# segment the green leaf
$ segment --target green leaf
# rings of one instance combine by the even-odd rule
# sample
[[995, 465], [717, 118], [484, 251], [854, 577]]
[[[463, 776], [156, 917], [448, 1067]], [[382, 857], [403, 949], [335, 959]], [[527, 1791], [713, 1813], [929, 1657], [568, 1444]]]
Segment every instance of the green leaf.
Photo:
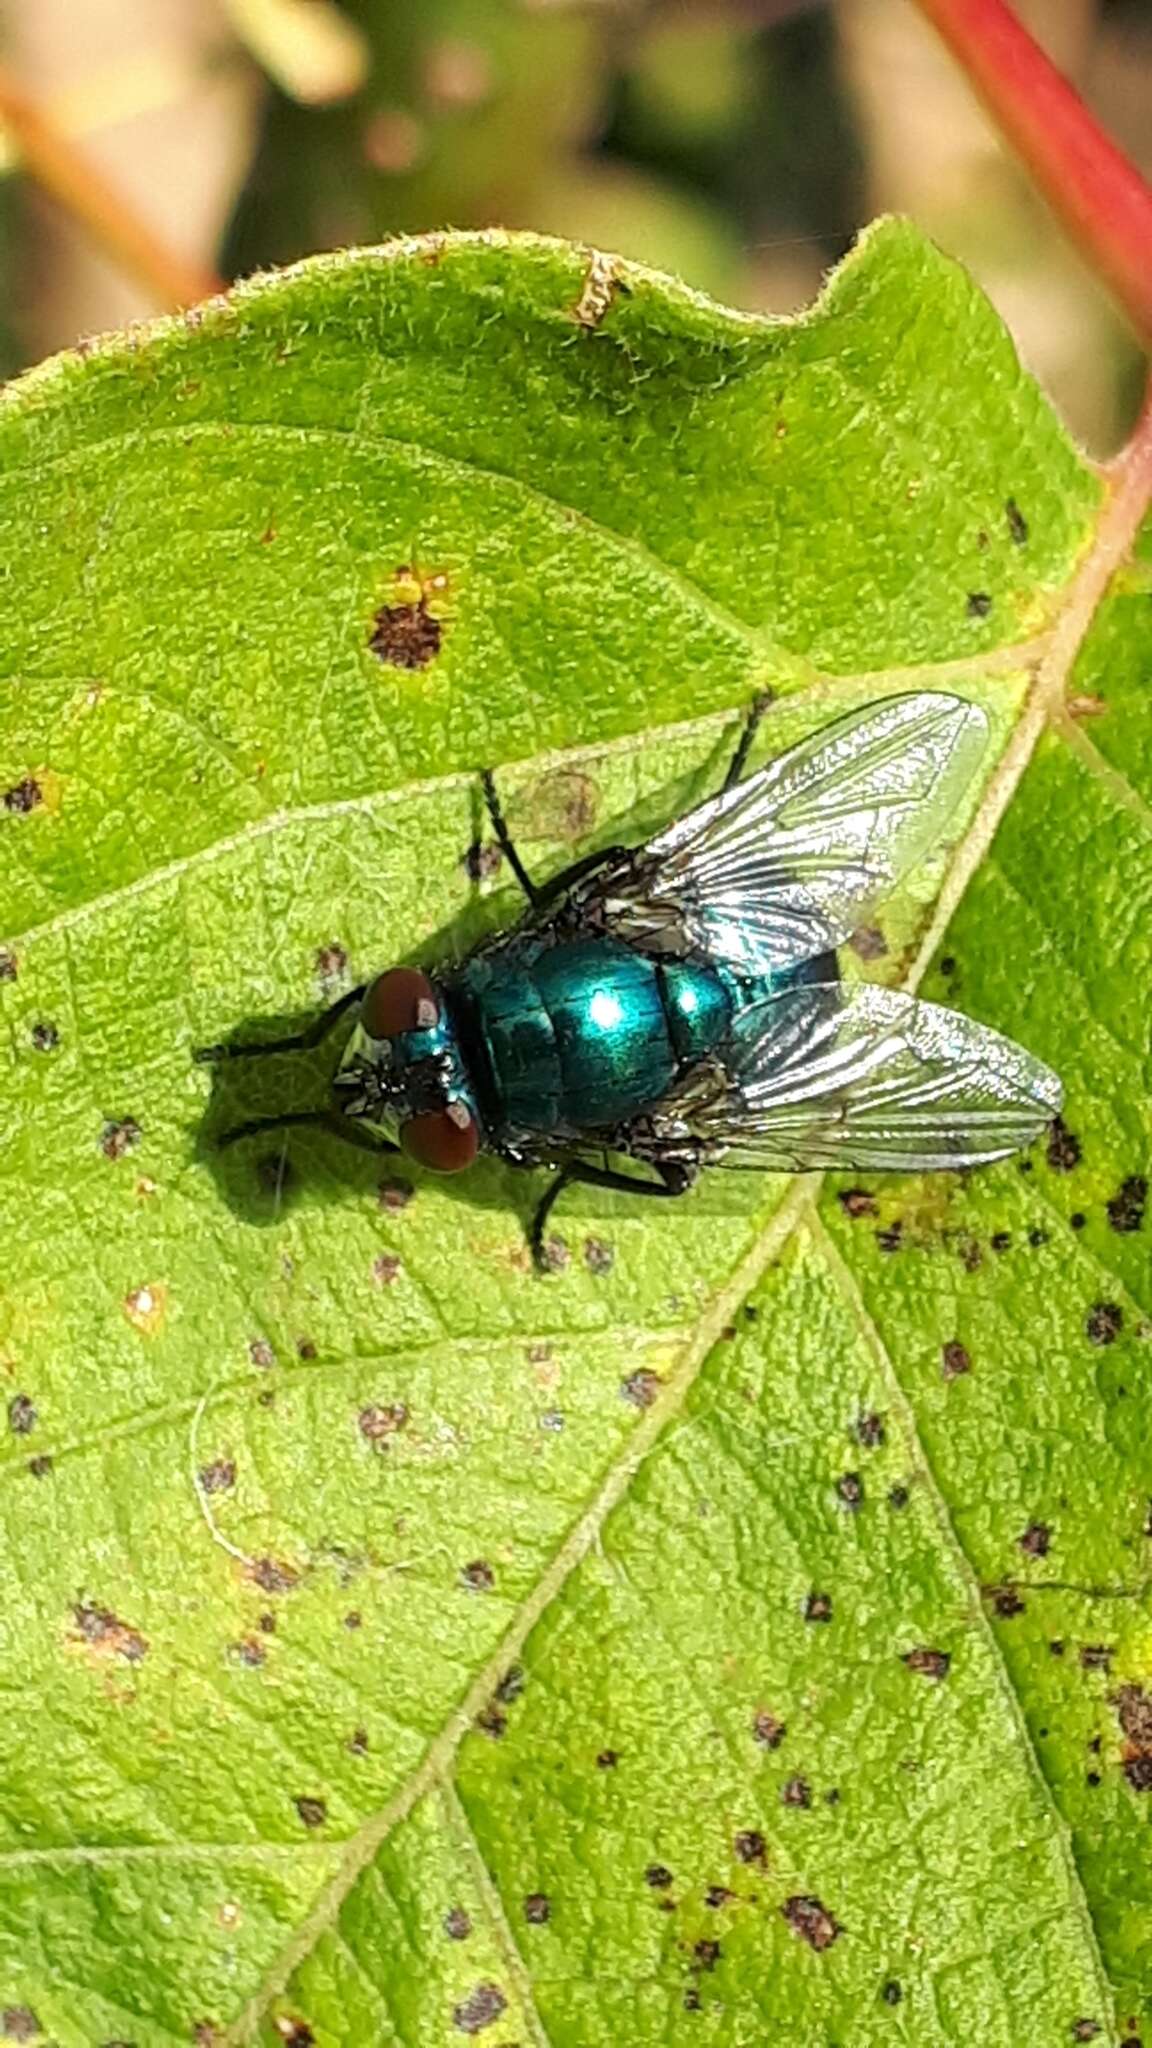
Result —
[[[0, 1351], [5, 1377], [0, 2033], [61, 2043], [527, 2044], [1049, 2044], [1134, 2037], [1152, 2020], [1147, 1831], [1152, 1763], [1148, 1258], [1152, 616], [1144, 568], [1120, 569], [1148, 499], [1142, 457], [1104, 481], [1077, 456], [972, 284], [905, 225], [869, 234], [806, 318], [777, 324], [723, 311], [650, 274], [530, 238], [448, 238], [304, 265], [168, 326], [47, 365], [0, 408], [4, 549], [0, 972], [5, 1054]], [[1067, 1122], [1035, 1157], [969, 1176], [818, 1186], [716, 1174], [667, 1210], [577, 1189], [557, 1214], [557, 1272], [531, 1275], [522, 1230], [538, 1190], [486, 1165], [454, 1184], [392, 1173], [316, 1134], [217, 1154], [210, 1135], [241, 1115], [324, 1099], [322, 1055], [210, 1075], [192, 1048], [301, 1017], [382, 964], [462, 946], [516, 913], [507, 875], [466, 856], [484, 836], [476, 770], [494, 764], [525, 856], [537, 871], [648, 829], [715, 785], [752, 691], [776, 690], [762, 754], [859, 702], [914, 684], [958, 689], [989, 708], [996, 758], [952, 837], [857, 945], [870, 973], [914, 981], [1018, 1036], [1064, 1075]]]

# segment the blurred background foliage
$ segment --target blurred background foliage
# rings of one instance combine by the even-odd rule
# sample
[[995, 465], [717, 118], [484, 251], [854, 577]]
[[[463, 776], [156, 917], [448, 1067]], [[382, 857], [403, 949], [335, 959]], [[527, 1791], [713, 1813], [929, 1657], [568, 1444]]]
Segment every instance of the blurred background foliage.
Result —
[[[880, 210], [906, 211], [973, 270], [1008, 320], [1022, 353], [1081, 438], [1098, 453], [1116, 446], [1137, 404], [1140, 359], [1120, 320], [1001, 147], [948, 56], [905, 0], [413, 0], [2, 0], [4, 66], [58, 132], [180, 259], [228, 278], [300, 255], [414, 230], [499, 224], [558, 233], [664, 267], [728, 302], [776, 313], [803, 305], [862, 224]], [[0, 347], [8, 372], [86, 334], [163, 309], [161, 292], [102, 253], [98, 239], [37, 187], [9, 130], [0, 203]], [[1122, 146], [1152, 175], [1152, 0], [1020, 0], [1019, 11]]]

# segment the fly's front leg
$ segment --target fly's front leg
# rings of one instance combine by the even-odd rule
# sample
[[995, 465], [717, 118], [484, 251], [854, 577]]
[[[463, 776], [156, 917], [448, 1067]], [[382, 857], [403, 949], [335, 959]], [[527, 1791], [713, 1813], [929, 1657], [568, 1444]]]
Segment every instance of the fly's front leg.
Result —
[[484, 770], [480, 778], [491, 824], [500, 848], [529, 901], [534, 906], [538, 903], [541, 892], [526, 871], [513, 841], [505, 819], [492, 771]]
[[373, 1153], [398, 1153], [401, 1148], [389, 1140], [361, 1128], [335, 1110], [313, 1110], [309, 1111], [292, 1111], [249, 1120], [228, 1129], [215, 1141], [219, 1150], [227, 1149], [248, 1138], [294, 1128], [312, 1128], [322, 1130], [353, 1148]]
[[645, 1180], [618, 1170], [598, 1166], [588, 1161], [573, 1159], [565, 1163], [537, 1206], [530, 1229], [529, 1238], [533, 1261], [538, 1272], [547, 1273], [550, 1269], [544, 1239], [544, 1232], [551, 1214], [561, 1196], [569, 1186], [581, 1184], [609, 1191], [654, 1198], [677, 1198], [688, 1191], [696, 1177], [694, 1168], [680, 1161], [652, 1162], [659, 1180]]
[[197, 1063], [217, 1063], [236, 1058], [250, 1058], [292, 1051], [309, 1050], [321, 1043], [351, 1006], [362, 999], [367, 985], [363, 984], [346, 992], [304, 1030], [275, 1040], [235, 1044], [221, 1044], [197, 1049], [192, 1056]]

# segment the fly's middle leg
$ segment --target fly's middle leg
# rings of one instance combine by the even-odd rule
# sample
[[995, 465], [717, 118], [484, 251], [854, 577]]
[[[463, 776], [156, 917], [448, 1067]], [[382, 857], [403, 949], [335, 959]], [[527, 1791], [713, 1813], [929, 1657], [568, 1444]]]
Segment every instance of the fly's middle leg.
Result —
[[722, 786], [722, 791], [728, 791], [740, 780], [752, 745], [761, 722], [773, 699], [773, 691], [765, 689], [754, 698]]

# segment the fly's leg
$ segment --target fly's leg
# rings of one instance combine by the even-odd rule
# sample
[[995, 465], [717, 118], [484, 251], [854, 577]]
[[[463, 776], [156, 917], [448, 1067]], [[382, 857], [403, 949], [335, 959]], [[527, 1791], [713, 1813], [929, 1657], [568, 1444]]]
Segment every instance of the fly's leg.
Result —
[[510, 834], [496, 788], [493, 771], [483, 770], [481, 779], [484, 796], [492, 827], [501, 850], [530, 903], [534, 906], [539, 902], [540, 891], [527, 873]]
[[289, 1112], [250, 1120], [235, 1126], [223, 1133], [217, 1141], [218, 1149], [226, 1149], [251, 1136], [261, 1135], [290, 1128], [310, 1127], [323, 1130], [353, 1148], [373, 1153], [397, 1153], [401, 1148], [388, 1140], [360, 1128], [336, 1110], [290, 1111]]
[[303, 1031], [270, 1041], [236, 1044], [221, 1044], [197, 1049], [193, 1056], [197, 1063], [216, 1063], [235, 1058], [255, 1057], [291, 1051], [309, 1050], [321, 1043], [351, 1006], [363, 997], [367, 985], [363, 984], [346, 992]]
[[658, 1198], [676, 1198], [687, 1192], [695, 1178], [692, 1168], [679, 1162], [654, 1163], [660, 1180], [644, 1180], [628, 1174], [577, 1159], [566, 1162], [536, 1208], [528, 1236], [536, 1270], [545, 1274], [550, 1270], [544, 1240], [544, 1232], [554, 1207], [565, 1190], [576, 1183], [611, 1191]]
[[738, 743], [721, 789], [726, 792], [739, 783], [753, 742], [761, 722], [773, 699], [773, 692], [765, 689], [754, 698]]

